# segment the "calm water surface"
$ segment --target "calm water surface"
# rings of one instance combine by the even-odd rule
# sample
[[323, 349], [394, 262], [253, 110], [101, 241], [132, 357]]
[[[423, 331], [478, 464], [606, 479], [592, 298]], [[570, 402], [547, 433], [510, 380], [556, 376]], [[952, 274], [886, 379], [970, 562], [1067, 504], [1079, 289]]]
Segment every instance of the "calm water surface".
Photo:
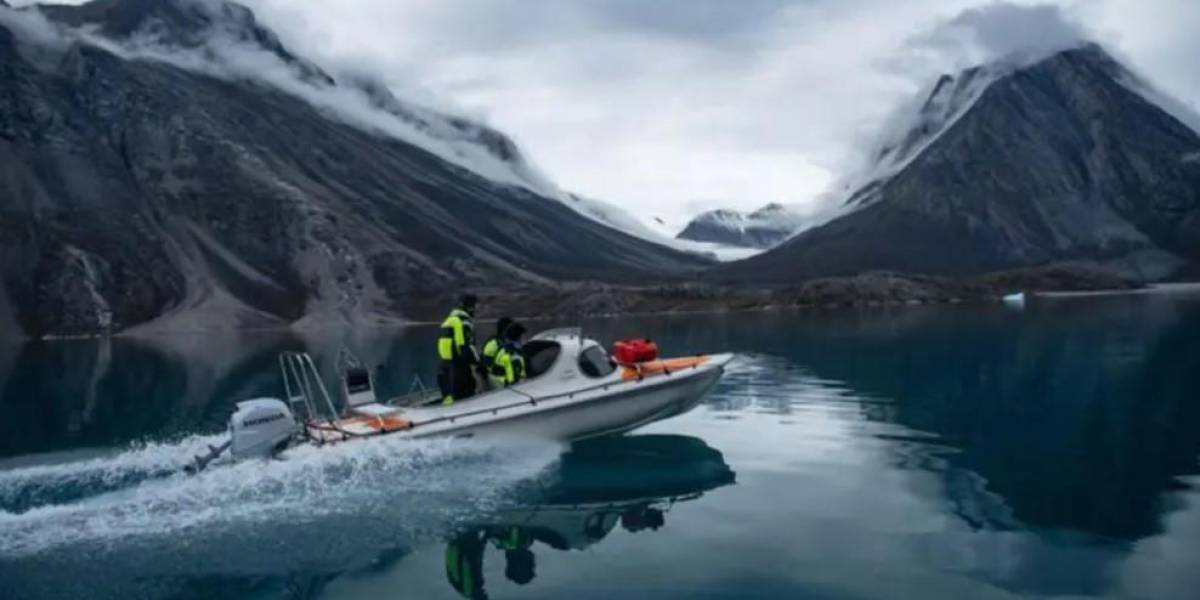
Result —
[[[864, 312], [673, 317], [584, 323], [589, 334], [604, 340], [648, 334], [669, 354], [732, 350], [741, 356], [698, 410], [626, 436], [573, 448], [535, 441], [491, 447], [463, 441], [406, 442], [384, 439], [330, 448], [293, 450], [285, 460], [227, 465], [190, 478], [176, 473], [193, 452], [216, 440], [235, 400], [280, 393], [275, 360], [280, 350], [308, 348], [328, 365], [343, 342], [376, 366], [385, 392], [406, 392], [414, 374], [432, 372], [432, 330], [68, 342], [0, 347], [0, 598], [31, 598], [809, 598], [1200, 597], [1200, 297], [1179, 296], [1057, 300], [1032, 305], [1024, 312], [974, 307]], [[447, 577], [447, 559], [469, 577], [457, 590]]]

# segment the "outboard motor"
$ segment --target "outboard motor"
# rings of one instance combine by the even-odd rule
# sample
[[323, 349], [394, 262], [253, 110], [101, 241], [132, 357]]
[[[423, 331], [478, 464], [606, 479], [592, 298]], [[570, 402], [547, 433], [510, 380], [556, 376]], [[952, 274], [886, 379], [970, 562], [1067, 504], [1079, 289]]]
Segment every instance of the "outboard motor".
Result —
[[285, 402], [272, 398], [258, 398], [237, 403], [237, 409], [230, 419], [231, 453], [235, 459], [259, 457], [268, 457], [284, 447], [298, 429], [293, 414]]

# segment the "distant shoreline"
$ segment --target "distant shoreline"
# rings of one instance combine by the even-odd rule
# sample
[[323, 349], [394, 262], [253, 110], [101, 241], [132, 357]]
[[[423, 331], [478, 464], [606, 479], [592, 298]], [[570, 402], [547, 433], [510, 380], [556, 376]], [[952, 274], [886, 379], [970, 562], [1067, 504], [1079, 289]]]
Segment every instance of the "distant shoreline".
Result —
[[[697, 305], [598, 312], [578, 312], [573, 317], [580, 319], [606, 319], [682, 315], [727, 314], [793, 311], [802, 312], [833, 310], [854, 310], [927, 306], [1000, 304], [1004, 294], [920, 299], [873, 300], [868, 297], [842, 297], [840, 301], [802, 303], [786, 302], [786, 292], [766, 294], [760, 298], [761, 302], [747, 304], [748, 297], [712, 298]], [[437, 319], [406, 319], [380, 323], [352, 322], [311, 324], [303, 327], [281, 326], [273, 327], [173, 329], [136, 327], [118, 332], [68, 335], [48, 335], [40, 338], [20, 337], [0, 337], [1, 343], [24, 343], [34, 341], [59, 342], [120, 338], [129, 339], [153, 339], [165, 336], [234, 335], [277, 333], [307, 333], [360, 329], [397, 330], [438, 325]], [[1136, 288], [1081, 290], [1042, 290], [1026, 292], [1030, 298], [1051, 300], [1125, 296], [1156, 296], [1200, 294], [1200, 281], [1156, 284]], [[535, 322], [565, 319], [573, 316], [560, 311], [552, 311], [538, 315], [523, 315], [518, 311], [510, 311], [519, 320]], [[496, 315], [488, 314], [478, 319], [482, 324], [496, 321]], [[748, 294], [763, 294], [763, 290], [741, 290]]]
[[1183, 282], [1181, 283], [1172, 283], [1152, 284], [1142, 288], [1126, 289], [1078, 291], [1052, 291], [1036, 292], [1031, 295], [1035, 297], [1058, 298], [1075, 298], [1132, 295], [1156, 295], [1179, 294], [1200, 294], [1200, 282]]

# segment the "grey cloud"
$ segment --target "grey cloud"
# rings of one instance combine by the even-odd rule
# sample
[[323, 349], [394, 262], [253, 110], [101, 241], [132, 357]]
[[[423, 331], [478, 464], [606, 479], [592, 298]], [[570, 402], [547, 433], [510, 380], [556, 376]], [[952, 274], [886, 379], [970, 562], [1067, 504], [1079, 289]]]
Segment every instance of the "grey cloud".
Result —
[[686, 39], [718, 41], [725, 38], [761, 35], [761, 28], [783, 9], [791, 5], [812, 3], [783, 0], [741, 0], [734, 2], [726, 0], [664, 0], [649, 2], [642, 0], [600, 0], [585, 5], [589, 11], [615, 26], [627, 29], [674, 36]]
[[973, 64], [1019, 54], [1028, 55], [1041, 55], [1078, 45], [1092, 37], [1081, 24], [1071, 19], [1060, 6], [1051, 4], [1023, 5], [1007, 2], [995, 2], [988, 5], [967, 9], [942, 24], [929, 34], [918, 38], [918, 42], [951, 54], [956, 62]]
[[[983, 0], [537, 0], [344, 0], [335, 6], [315, 0], [247, 0], [310, 24], [290, 43], [331, 36], [341, 48], [321, 58], [367, 64], [396, 86], [426, 88], [487, 117], [495, 127], [514, 134], [551, 177], [568, 189], [646, 211], [685, 214], [696, 199], [714, 198], [735, 208], [754, 208], [768, 200], [801, 202], [815, 198], [830, 179], [851, 169], [896, 105], [938, 74], [1020, 49], [1066, 45], [1083, 37], [1080, 12], [1073, 0], [1046, 0], [1043, 5], [1027, 6]], [[1126, 0], [1094, 0], [1120, 14], [1131, 12]]]
[[973, 32], [978, 43], [987, 51], [995, 55], [1003, 55], [1029, 49], [1054, 48], [1081, 43], [1088, 37], [1081, 25], [1070, 20], [1059, 6], [1049, 5], [1024, 6], [1008, 3], [997, 3], [983, 7], [967, 10], [949, 22], [950, 26], [964, 28]]
[[500, 0], [483, 3], [475, 2], [455, 2], [462, 10], [446, 11], [471, 24], [469, 35], [520, 44], [563, 34], [616, 34], [627, 33], [668, 36], [696, 43], [718, 43], [731, 38], [755, 34], [783, 9], [790, 6], [813, 4], [816, 0], [594, 0], [587, 2], [565, 2], [561, 0]]
[[1193, 105], [1200, 94], [1200, 71], [1193, 67], [1200, 44], [1200, 3], [1193, 0], [1044, 0], [1035, 5], [976, 0], [324, 0], [240, 0], [254, 8], [292, 50], [338, 72], [348, 70], [386, 81], [399, 95], [440, 110], [453, 105], [516, 137], [539, 165], [567, 189], [637, 209], [638, 214], [680, 215], [690, 212], [696, 199], [714, 199], [704, 205], [753, 209], [769, 200], [792, 202], [815, 199], [829, 180], [850, 168], [896, 105], [938, 74], [1020, 50], [1051, 49], [1093, 37], [1172, 94]]
[[[759, 47], [764, 44], [763, 32], [786, 8], [814, 4], [819, 0], [610, 0], [571, 1], [557, 0], [494, 0], [483, 2], [468, 0], [442, 0], [435, 11], [424, 11], [415, 25], [436, 36], [439, 49], [448, 52], [484, 52], [510, 56], [535, 51], [554, 52], [561, 44], [592, 40], [594, 49], [602, 49], [606, 44], [658, 40], [711, 51], [734, 50]], [[738, 59], [728, 55], [725, 60]]]

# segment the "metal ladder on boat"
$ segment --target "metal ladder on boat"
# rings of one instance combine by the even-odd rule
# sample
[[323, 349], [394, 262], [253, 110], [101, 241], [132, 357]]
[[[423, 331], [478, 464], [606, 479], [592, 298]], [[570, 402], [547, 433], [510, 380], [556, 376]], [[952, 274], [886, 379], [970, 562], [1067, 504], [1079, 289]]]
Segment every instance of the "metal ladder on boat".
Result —
[[[337, 419], [340, 412], [327, 388], [311, 355], [305, 352], [283, 352], [279, 358], [288, 403], [294, 414], [302, 415], [304, 421], [331, 423]], [[380, 403], [401, 407], [416, 406], [440, 399], [440, 394], [427, 387], [420, 376], [416, 374], [407, 394], [388, 400], [379, 399]], [[345, 397], [341, 379], [349, 368], [363, 368], [364, 363], [344, 346], [338, 353], [335, 364], [339, 379], [338, 390]], [[376, 381], [371, 376], [371, 389], [375, 391]], [[347, 402], [348, 398], [340, 396], [340, 401]]]
[[[332, 399], [311, 356], [305, 352], [283, 352], [279, 358], [287, 401], [294, 414], [301, 414], [299, 409], [303, 409], [304, 421], [314, 421], [321, 420], [330, 422], [337, 418], [338, 412]], [[325, 411], [321, 410], [319, 403], [323, 403]]]

